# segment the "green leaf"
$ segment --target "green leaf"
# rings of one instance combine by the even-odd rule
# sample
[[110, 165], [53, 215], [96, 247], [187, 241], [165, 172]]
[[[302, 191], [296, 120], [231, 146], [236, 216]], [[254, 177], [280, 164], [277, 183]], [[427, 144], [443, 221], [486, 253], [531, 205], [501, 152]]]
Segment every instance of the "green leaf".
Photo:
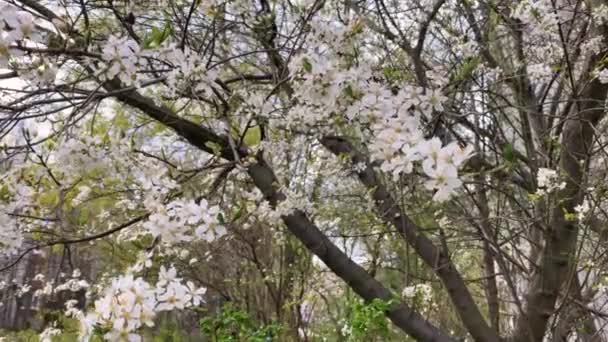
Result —
[[303, 67], [306, 72], [311, 73], [312, 71], [312, 65], [309, 60], [310, 59], [304, 58], [303, 61]]
[[506, 161], [511, 162], [511, 163], [515, 161], [515, 152], [514, 148], [512, 144], [506, 144], [503, 149], [502, 153], [503, 157]]
[[259, 144], [261, 140], [261, 130], [259, 126], [253, 126], [255, 127], [250, 127], [246, 132], [244, 136], [243, 140], [246, 145], [251, 147]]
[[221, 151], [222, 147], [218, 144], [214, 142], [209, 141], [205, 143], [205, 146], [212, 150], [213, 154], [215, 155], [219, 155]]
[[562, 210], [564, 214], [564, 219], [567, 221], [573, 222], [578, 220], [578, 216], [576, 213], [572, 213], [568, 212], [565, 208], [562, 208]]
[[528, 193], [528, 197], [530, 201], [535, 202], [541, 199], [542, 195], [541, 195], [538, 193]]
[[472, 58], [467, 58], [459, 67], [456, 71], [454, 77], [454, 81], [463, 81], [469, 78], [481, 62], [481, 57], [474, 57]]
[[38, 202], [40, 206], [45, 207], [52, 207], [58, 204], [59, 200], [59, 191], [55, 190], [51, 190], [51, 191], [41, 194], [38, 197]]
[[173, 33], [173, 29], [170, 22], [167, 21], [162, 29], [155, 27], [153, 27], [151, 32], [145, 36], [143, 44], [144, 48], [155, 48], [159, 46]]
[[400, 71], [396, 68], [391, 66], [385, 66], [382, 71], [385, 78], [390, 81], [396, 81], [400, 80], [401, 76], [401, 75]]
[[129, 128], [130, 124], [129, 120], [128, 119], [123, 111], [118, 111], [113, 120], [114, 120], [114, 125], [118, 128], [122, 130], [125, 130]]
[[241, 219], [242, 213], [242, 207], [238, 207], [236, 211], [233, 216], [232, 221], [235, 221], [239, 219], [240, 217]]
[[357, 100], [361, 99], [362, 95], [361, 92], [356, 91], [349, 83], [344, 90], [345, 94], [349, 97], [355, 100]]
[[6, 185], [2, 185], [0, 188], [0, 200], [4, 201], [8, 201], [10, 199], [11, 193], [8, 186]]

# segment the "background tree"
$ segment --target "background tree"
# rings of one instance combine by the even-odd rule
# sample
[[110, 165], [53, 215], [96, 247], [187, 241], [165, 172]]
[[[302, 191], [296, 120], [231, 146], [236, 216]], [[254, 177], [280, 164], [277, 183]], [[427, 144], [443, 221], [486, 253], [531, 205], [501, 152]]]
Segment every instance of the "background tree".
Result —
[[[419, 341], [450, 341], [465, 337], [477, 341], [604, 340], [606, 259], [605, 248], [605, 106], [608, 78], [605, 66], [608, 4], [600, 1], [235, 1], [168, 1], [152, 2], [4, 0], [0, 40], [1, 86], [2, 188], [1, 244], [7, 259], [1, 271], [14, 270], [34, 252], [65, 257], [53, 274], [37, 274], [28, 265], [3, 298], [56, 296], [59, 290], [87, 291], [87, 300], [68, 300], [63, 313], [81, 322], [81, 336], [113, 340], [146, 338], [156, 321], [182, 314], [181, 323], [202, 319], [204, 333], [246, 339], [261, 333], [284, 339], [403, 339], [398, 330]], [[92, 255], [96, 262], [73, 261], [74, 255]], [[59, 333], [52, 324], [42, 336]], [[39, 290], [30, 294], [31, 281], [37, 281]], [[241, 322], [237, 330], [223, 320]]]

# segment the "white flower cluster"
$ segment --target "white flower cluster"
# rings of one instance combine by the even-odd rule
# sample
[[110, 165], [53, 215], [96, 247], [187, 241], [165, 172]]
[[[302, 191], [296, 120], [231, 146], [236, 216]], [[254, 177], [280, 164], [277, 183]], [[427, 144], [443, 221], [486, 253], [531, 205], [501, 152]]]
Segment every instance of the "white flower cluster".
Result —
[[96, 326], [110, 329], [103, 337], [110, 341], [122, 341], [137, 342], [142, 340], [137, 330], [144, 326], [153, 327], [157, 312], [176, 310], [201, 305], [203, 295], [207, 292], [205, 288], [197, 288], [192, 282], [182, 283], [182, 279], [177, 277], [177, 273], [174, 267], [167, 269], [161, 266], [158, 281], [154, 287], [140, 277], [135, 278], [131, 273], [114, 279], [101, 298], [95, 301], [94, 310], [86, 314], [72, 310], [81, 322], [81, 336], [87, 341]]
[[[79, 270], [75, 269], [70, 277], [62, 283], [58, 285], [55, 285], [55, 280], [45, 281], [45, 276], [42, 274], [37, 274], [34, 278], [35, 281], [38, 281], [44, 284], [44, 287], [40, 288], [34, 292], [34, 297], [45, 296], [49, 296], [55, 293], [65, 291], [76, 292], [89, 289], [90, 285], [87, 281], [81, 278], [81, 274]], [[64, 274], [60, 274], [61, 278], [65, 276]]]
[[548, 0], [526, 0], [519, 2], [512, 12], [511, 17], [518, 19], [524, 24], [533, 25], [544, 31], [549, 31], [560, 23], [565, 21], [572, 17], [572, 15], [564, 5], [564, 1], [556, 1], [555, 4]]
[[[269, 223], [267, 224], [275, 224], [281, 222], [281, 214], [289, 214], [293, 212], [293, 205], [288, 204], [284, 205], [277, 210], [273, 209], [269, 202], [264, 200], [255, 205], [256, 216], [261, 220]], [[288, 212], [284, 211], [288, 210]]]
[[27, 284], [22, 284], [16, 291], [16, 296], [19, 298], [28, 293], [31, 289], [31, 285]]
[[[318, 127], [327, 123], [331, 113], [342, 113], [351, 124], [362, 123], [365, 127], [370, 122], [372, 129], [369, 133], [371, 158], [382, 162], [381, 169], [396, 179], [402, 174], [412, 173], [415, 162], [423, 161], [423, 172], [430, 178], [425, 184], [427, 189], [435, 191], [434, 201], [446, 201], [463, 182], [458, 178], [458, 169], [472, 154], [472, 147], [462, 148], [455, 142], [443, 147], [439, 139], [426, 140], [420, 125], [422, 117], [431, 117], [434, 112], [442, 112], [447, 99], [440, 91], [440, 85], [435, 88], [424, 88], [412, 85], [403, 85], [397, 93], [385, 85], [372, 81], [372, 72], [368, 66], [354, 67], [340, 62], [341, 58], [333, 51], [341, 47], [330, 46], [325, 42], [311, 52], [294, 59], [291, 66], [293, 71], [298, 75], [295, 90], [299, 103], [289, 110], [288, 121], [294, 125]], [[338, 42], [346, 31], [330, 27], [329, 31], [336, 33]], [[317, 27], [317, 31], [327, 35], [327, 31]], [[317, 40], [323, 41], [323, 36]]]
[[34, 16], [29, 12], [17, 10], [13, 5], [4, 5], [0, 14], [2, 19], [10, 29], [7, 33], [9, 35], [15, 40], [21, 40], [31, 38], [35, 33], [35, 27]]
[[126, 37], [124, 38], [119, 38], [115, 36], [110, 36], [102, 51], [102, 58], [108, 65], [104, 74], [106, 78], [110, 80], [117, 76], [125, 84], [129, 85], [134, 84], [137, 80], [137, 74], [136, 74], [139, 61], [140, 48], [136, 41]]
[[205, 68], [206, 64], [201, 59], [200, 54], [194, 53], [186, 47], [182, 50], [177, 44], [171, 43], [159, 52], [158, 56], [172, 64], [175, 67], [167, 74], [167, 81], [170, 91], [175, 92], [178, 90], [192, 91], [193, 90], [199, 93], [203, 93], [203, 96], [210, 96], [214, 94], [211, 89], [214, 85], [218, 75], [217, 70], [209, 70]]
[[192, 200], [187, 201], [181, 200], [176, 200], [170, 203], [166, 207], [162, 207], [150, 216], [148, 221], [142, 225], [152, 236], [161, 238], [163, 243], [170, 244], [200, 240], [210, 242], [226, 234], [227, 232], [224, 226], [220, 224], [218, 218], [220, 211], [219, 206], [210, 206], [207, 201], [203, 199], [198, 205]]
[[539, 168], [537, 176], [538, 189], [537, 192], [538, 195], [544, 195], [549, 193], [557, 189], [563, 189], [567, 184], [564, 182], [559, 183], [559, 177], [556, 171], [551, 169], [545, 168]]
[[591, 207], [589, 202], [587, 198], [585, 198], [582, 203], [578, 205], [574, 208], [577, 218], [579, 222], [583, 220], [590, 212], [591, 211]]
[[78, 193], [72, 200], [72, 204], [73, 206], [77, 206], [81, 204], [88, 198], [91, 193], [92, 189], [88, 186], [84, 185], [78, 187]]
[[553, 74], [553, 71], [550, 66], [545, 63], [537, 63], [535, 64], [531, 64], [527, 65], [527, 71], [531, 81], [536, 82], [542, 82], [547, 80], [551, 78]]
[[427, 284], [415, 284], [417, 285], [408, 286], [403, 289], [402, 293], [402, 297], [411, 301], [414, 301], [423, 308], [423, 311], [425, 311], [435, 307], [437, 305], [433, 305], [433, 290], [431, 286]]
[[218, 71], [206, 69], [205, 64], [198, 55], [186, 47], [182, 50], [176, 43], [170, 43], [158, 49], [142, 50], [137, 42], [127, 37], [119, 38], [111, 35], [102, 51], [102, 59], [107, 63], [107, 67], [100, 73], [108, 79], [119, 78], [124, 84], [137, 86], [141, 81], [137, 74], [137, 67], [142, 64], [141, 58], [148, 57], [164, 61], [173, 66], [167, 75], [168, 91], [173, 95], [179, 90], [186, 91], [193, 91], [209, 96], [213, 94], [211, 90], [217, 78]]
[[56, 78], [58, 70], [54, 64], [47, 62], [43, 59], [39, 58], [34, 58], [30, 65], [30, 68], [21, 73], [20, 75], [23, 80], [26, 80], [33, 85], [36, 86], [52, 85]]
[[340, 332], [341, 335], [344, 336], [350, 336], [352, 333], [352, 326], [346, 322], [344, 322], [344, 324], [341, 329]]
[[464, 148], [460, 147], [458, 143], [454, 142], [442, 147], [441, 141], [437, 138], [425, 141], [419, 144], [416, 149], [424, 158], [422, 165], [425, 173], [430, 179], [425, 183], [425, 187], [430, 190], [436, 190], [433, 200], [441, 202], [447, 200], [457, 187], [461, 186], [462, 182], [458, 177], [458, 168], [470, 157], [473, 152], [473, 147], [470, 145]]
[[26, 39], [35, 39], [39, 38], [35, 34], [35, 24], [33, 15], [31, 13], [24, 11], [18, 11], [13, 5], [5, 5], [0, 8], [0, 25], [3, 28], [0, 32], [0, 67], [7, 66], [12, 54], [16, 52], [11, 45], [17, 41], [20, 41]]
[[605, 68], [596, 73], [596, 77], [599, 79], [600, 83], [604, 84], [608, 83], [608, 69]]
[[425, 284], [418, 284], [410, 286], [404, 288], [402, 292], [402, 296], [405, 298], [413, 298], [417, 295], [420, 294], [424, 294], [425, 296], [426, 297], [432, 295], [432, 289], [429, 285]]
[[76, 178], [85, 173], [95, 170], [99, 172], [109, 169], [112, 164], [107, 161], [116, 160], [120, 155], [124, 156], [124, 147], [118, 146], [107, 149], [100, 146], [102, 140], [98, 137], [84, 137], [80, 139], [66, 139], [60, 142], [62, 147], [51, 152], [48, 162], [49, 166], [56, 167], [54, 171], [59, 173], [66, 177], [72, 178]]
[[68, 280], [65, 283], [61, 284], [56, 287], [55, 291], [67, 291], [76, 292], [89, 288], [90, 285], [86, 280], [82, 279], [73, 278]]
[[403, 289], [402, 293], [402, 297], [407, 300], [412, 302], [420, 309], [422, 313], [426, 313], [430, 311], [435, 310], [438, 308], [437, 302], [434, 299], [433, 294], [433, 290], [431, 286], [427, 284], [415, 284], [417, 285], [408, 286]]
[[391, 118], [387, 118], [383, 124], [376, 125], [377, 139], [371, 146], [372, 156], [376, 159], [382, 160], [381, 169], [385, 172], [392, 174], [393, 178], [397, 179], [401, 173], [411, 173], [413, 169], [413, 162], [422, 161], [423, 172], [430, 178], [424, 185], [428, 190], [436, 190], [433, 199], [439, 202], [447, 200], [457, 187], [463, 185], [458, 176], [458, 169], [473, 153], [472, 145], [462, 149], [456, 142], [443, 146], [439, 138], [433, 138], [429, 140], [424, 139], [418, 123], [420, 121], [413, 115], [406, 114]]
[[595, 7], [592, 12], [592, 16], [595, 21], [600, 25], [604, 25], [608, 23], [608, 8], [605, 4], [601, 4], [601, 5]]
[[[21, 80], [28, 82], [35, 86], [54, 83], [57, 73], [57, 68], [45, 58], [25, 54], [16, 47], [20, 46], [35, 47], [38, 43], [42, 41], [42, 37], [36, 28], [36, 21], [34, 16], [30, 12], [18, 10], [15, 6], [8, 4], [0, 7], [0, 25], [3, 29], [0, 32], [0, 67], [10, 66], [18, 70]], [[28, 65], [19, 65], [20, 62], [27, 62]], [[23, 57], [21, 60], [16, 57]]]
[[411, 173], [413, 169], [413, 162], [419, 160], [420, 156], [414, 147], [423, 140], [423, 136], [422, 131], [419, 126], [419, 120], [416, 116], [405, 113], [394, 117], [389, 117], [382, 122], [375, 125], [373, 128], [376, 133], [376, 138], [370, 146], [371, 153], [373, 158], [383, 161], [381, 168], [384, 172], [390, 173], [396, 179], [400, 173]]
[[[544, 65], [531, 66], [531, 79], [541, 81], [549, 77], [553, 72], [546, 74], [542, 74], [543, 69], [547, 70], [546, 65], [552, 65], [563, 59], [563, 52], [560, 48], [560, 40], [558, 32], [555, 28], [561, 23], [567, 22], [571, 20], [573, 15], [576, 11], [571, 3], [561, 0], [522, 0], [515, 3], [511, 13], [511, 17], [521, 21], [521, 29], [525, 32], [526, 42], [540, 46], [529, 58], [531, 63], [539, 63]], [[518, 67], [517, 62], [515, 67]]]
[[140, 164], [140, 168], [133, 171], [136, 180], [143, 190], [159, 194], [166, 194], [169, 190], [174, 189], [178, 186], [177, 182], [171, 178], [167, 168], [163, 165], [155, 163], [148, 159], [141, 162]]
[[469, 57], [475, 57], [476, 55], [477, 45], [475, 41], [473, 40], [466, 40], [468, 41], [463, 41], [459, 42], [454, 45], [454, 49], [457, 53], [459, 57], [464, 58], [462, 59]]
[[313, 213], [313, 205], [305, 194], [294, 191], [291, 189], [283, 189], [286, 199], [277, 204], [274, 215], [274, 217], [280, 218], [281, 216], [285, 216], [293, 214], [297, 210], [307, 213]]

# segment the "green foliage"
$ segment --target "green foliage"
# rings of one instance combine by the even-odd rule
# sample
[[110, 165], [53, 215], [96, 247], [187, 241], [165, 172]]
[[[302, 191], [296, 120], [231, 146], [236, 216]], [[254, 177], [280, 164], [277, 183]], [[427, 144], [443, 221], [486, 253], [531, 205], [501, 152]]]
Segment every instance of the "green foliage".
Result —
[[248, 146], [251, 147], [255, 146], [259, 144], [261, 140], [261, 130], [259, 126], [255, 126], [247, 129], [243, 139], [244, 143]]
[[256, 342], [262, 342], [276, 340], [283, 329], [281, 325], [274, 323], [267, 325], [260, 325], [253, 321], [246, 312], [234, 307], [231, 304], [223, 305], [221, 312], [216, 317], [207, 317], [200, 320], [200, 328], [202, 333], [212, 341], [217, 342], [247, 341]]
[[57, 327], [62, 330], [61, 334], [53, 338], [53, 342], [62, 342], [77, 341], [79, 333], [79, 322], [75, 319], [67, 317], [60, 311], [53, 311], [56, 316], [55, 322]]
[[14, 331], [0, 330], [0, 336], [8, 341], [15, 342], [39, 342], [39, 334], [33, 330], [26, 330]]
[[397, 82], [402, 81], [407, 78], [405, 77], [404, 76], [404, 71], [401, 70], [396, 67], [388, 65], [390, 66], [387, 66], [383, 67], [382, 72], [385, 78], [390, 82]]
[[[74, 319], [67, 317], [58, 311], [49, 311], [44, 313], [44, 318], [45, 322], [55, 322], [55, 327], [61, 330], [60, 334], [53, 337], [52, 342], [67, 342], [78, 341], [78, 335], [79, 323]], [[25, 330], [15, 331], [0, 330], [0, 337], [4, 338], [6, 341], [15, 342], [39, 342], [40, 338], [39, 339], [40, 332], [30, 329]], [[96, 340], [90, 340], [94, 342]]]
[[218, 144], [210, 141], [205, 143], [205, 146], [212, 150], [213, 154], [215, 155], [219, 155], [221, 151], [221, 146]]
[[309, 59], [308, 58], [304, 58], [303, 61], [303, 66], [304, 70], [308, 73], [311, 73], [312, 71], [312, 65]]
[[574, 222], [578, 220], [578, 214], [576, 213], [572, 213], [568, 212], [564, 209], [563, 208], [564, 214], [564, 218], [565, 220], [570, 222]]
[[481, 58], [477, 57], [470, 58], [466, 58], [456, 71], [453, 78], [453, 81], [464, 81], [470, 78], [470, 77], [481, 62]]
[[503, 149], [503, 157], [507, 162], [511, 163], [515, 162], [515, 152], [514, 148], [512, 144], [509, 143], [505, 145]]
[[350, 318], [348, 324], [350, 328], [350, 336], [348, 336], [348, 341], [368, 341], [380, 338], [380, 340], [387, 340], [389, 333], [388, 320], [385, 315], [386, 311], [393, 305], [393, 300], [385, 301], [379, 299], [375, 299], [370, 303], [366, 304], [358, 300], [352, 304]]
[[144, 341], [163, 342], [185, 342], [196, 341], [190, 337], [184, 334], [182, 328], [179, 324], [169, 319], [164, 319], [162, 320], [157, 329], [153, 329], [144, 335]]
[[144, 37], [143, 44], [144, 48], [155, 48], [159, 46], [173, 33], [173, 29], [170, 22], [167, 21], [162, 29], [161, 28], [153, 27], [151, 31]]
[[53, 189], [39, 195], [38, 196], [38, 203], [43, 207], [53, 207], [57, 205], [59, 201], [59, 190]]

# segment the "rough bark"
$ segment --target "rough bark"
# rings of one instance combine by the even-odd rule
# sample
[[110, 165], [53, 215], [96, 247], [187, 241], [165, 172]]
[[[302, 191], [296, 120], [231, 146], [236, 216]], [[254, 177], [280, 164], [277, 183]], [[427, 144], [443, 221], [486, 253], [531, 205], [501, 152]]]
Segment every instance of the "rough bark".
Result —
[[574, 213], [574, 207], [581, 203], [585, 178], [585, 165], [593, 140], [595, 126], [604, 115], [604, 104], [608, 86], [594, 79], [586, 88], [580, 96], [578, 111], [570, 115], [565, 124], [561, 140], [560, 171], [565, 178], [566, 184], [565, 188], [557, 193], [556, 204], [552, 211], [550, 224], [545, 236], [545, 245], [541, 253], [538, 271], [533, 277], [527, 292], [527, 303], [525, 312], [518, 319], [512, 341], [542, 341], [546, 331], [549, 318], [554, 314], [556, 302], [563, 284], [572, 276], [570, 271], [575, 262], [574, 258], [578, 232], [578, 221], [567, 218], [566, 213]]

